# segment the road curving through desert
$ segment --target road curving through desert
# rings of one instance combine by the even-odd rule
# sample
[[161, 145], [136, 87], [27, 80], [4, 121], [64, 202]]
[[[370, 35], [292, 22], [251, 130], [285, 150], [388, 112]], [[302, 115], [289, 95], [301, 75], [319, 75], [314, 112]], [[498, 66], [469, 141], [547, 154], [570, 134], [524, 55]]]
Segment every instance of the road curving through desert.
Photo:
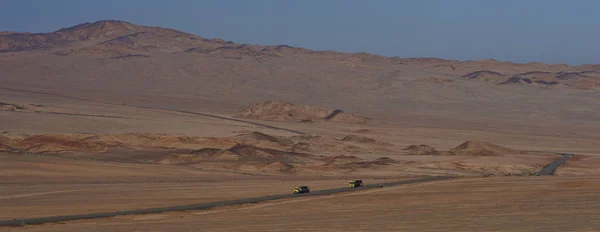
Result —
[[291, 198], [314, 196], [329, 195], [339, 193], [378, 188], [382, 185], [385, 186], [393, 186], [444, 180], [452, 179], [457, 177], [445, 176], [434, 176], [415, 179], [384, 183], [369, 184], [359, 188], [350, 188], [346, 187], [333, 189], [315, 190], [306, 194], [286, 194], [258, 197], [208, 203], [183, 205], [167, 207], [153, 208], [99, 213], [57, 216], [34, 218], [26, 218], [0, 221], [0, 226], [21, 226], [27, 224], [39, 224], [75, 220], [104, 218], [124, 215], [145, 214], [150, 214], [177, 211], [198, 210], [207, 210], [217, 207], [228, 206], [252, 203], [257, 203], [267, 201]]
[[549, 175], [553, 175], [556, 171], [556, 169], [565, 163], [571, 158], [575, 156], [574, 154], [561, 153], [561, 157], [555, 160], [544, 167], [538, 172], [534, 174], [537, 176]]

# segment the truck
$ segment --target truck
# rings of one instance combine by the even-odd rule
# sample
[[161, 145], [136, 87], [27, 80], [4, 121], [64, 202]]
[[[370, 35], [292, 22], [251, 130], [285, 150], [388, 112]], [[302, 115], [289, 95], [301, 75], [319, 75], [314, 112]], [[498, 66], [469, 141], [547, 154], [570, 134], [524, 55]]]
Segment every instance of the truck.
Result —
[[309, 193], [310, 191], [310, 190], [309, 186], [308, 186], [302, 185], [304, 186], [296, 186], [294, 190], [293, 194], [298, 194]]
[[361, 180], [353, 180], [349, 181], [349, 187], [352, 188], [362, 187], [363, 185], [363, 181]]

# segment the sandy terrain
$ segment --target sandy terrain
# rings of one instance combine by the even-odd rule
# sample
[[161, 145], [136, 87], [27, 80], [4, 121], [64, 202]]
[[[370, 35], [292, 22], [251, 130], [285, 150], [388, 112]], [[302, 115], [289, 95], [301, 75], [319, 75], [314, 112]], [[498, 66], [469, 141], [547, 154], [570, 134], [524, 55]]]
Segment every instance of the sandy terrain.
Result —
[[139, 230], [154, 231], [196, 231], [200, 228], [207, 231], [245, 231], [249, 230], [274, 231], [381, 231], [401, 230], [422, 231], [536, 231], [544, 230], [579, 231], [594, 231], [600, 227], [600, 223], [594, 213], [600, 205], [597, 193], [600, 187], [598, 178], [546, 177], [512, 178], [499, 178], [473, 179], [456, 180], [387, 188], [339, 195], [270, 202], [209, 210], [149, 215], [127, 216], [98, 220], [87, 220], [10, 229], [7, 231], [90, 231], [129, 231], [134, 228]]
[[[207, 211], [130, 216], [3, 229], [13, 231], [130, 231], [134, 229], [161, 231], [242, 231], [253, 230], [382, 231], [411, 230], [420, 231], [571, 230], [582, 231], [598, 229], [598, 176], [600, 172], [600, 103], [600, 65], [571, 66], [536, 63], [518, 64], [493, 60], [457, 61], [429, 58], [383, 57], [364, 53], [350, 54], [328, 51], [314, 51], [287, 46], [242, 45], [219, 39], [208, 39], [175, 30], [143, 26], [117, 21], [100, 21], [42, 34], [0, 33], [0, 220], [18, 218], [125, 210], [290, 193], [295, 185], [308, 184], [314, 189], [342, 187], [355, 177], [370, 183], [434, 175], [462, 176], [459, 180], [446, 181], [336, 195], [277, 201], [221, 208]], [[551, 177], [529, 177], [557, 157], [558, 151], [578, 154]]]
[[52, 134], [30, 135], [3, 133], [0, 137], [0, 145], [4, 151], [31, 156], [48, 156], [77, 161], [88, 160], [99, 162], [178, 166], [184, 168], [194, 168], [200, 170], [269, 175], [328, 176], [350, 175], [379, 176], [421, 174], [451, 175], [456, 174], [475, 176], [498, 175], [530, 175], [557, 156], [546, 152], [535, 152], [521, 151], [482, 141], [468, 140], [448, 150], [438, 150], [428, 145], [411, 145], [404, 148], [389, 142], [381, 141], [362, 135], [347, 135], [343, 137], [333, 137], [313, 135], [298, 135], [276, 136], [256, 131], [243, 131], [234, 136], [224, 137], [206, 137], [141, 133], [111, 134]]
[[[270, 195], [292, 193], [294, 185], [310, 185], [314, 190], [347, 186], [348, 180], [357, 176], [320, 177], [274, 176], [239, 174], [228, 172], [209, 172], [196, 169], [161, 165], [104, 163], [89, 161], [76, 161], [47, 157], [37, 157], [0, 154], [0, 167], [3, 171], [0, 175], [0, 203], [3, 207], [0, 211], [0, 220], [5, 220], [22, 217], [35, 217], [124, 210], [209, 202]], [[375, 183], [399, 180], [407, 177], [383, 178], [374, 179], [363, 178], [366, 183]], [[35, 167], [34, 171], [29, 167]]]
[[[98, 212], [205, 202], [287, 193], [297, 184], [309, 184], [315, 188], [330, 188], [344, 186], [349, 179], [360, 178], [370, 182], [406, 178], [418, 175], [459, 175], [479, 177], [490, 174], [497, 176], [509, 174], [527, 175], [541, 168], [555, 157], [546, 151], [564, 151], [589, 155], [569, 162], [558, 171], [559, 176], [583, 178], [587, 175], [597, 175], [600, 162], [596, 157], [600, 143], [594, 128], [521, 126], [507, 127], [508, 123], [487, 124], [474, 121], [464, 124], [450, 123], [454, 121], [428, 119], [397, 121], [372, 120], [365, 124], [318, 121], [311, 123], [291, 121], [267, 121], [244, 118], [248, 122], [264, 124], [308, 133], [304, 135], [247, 123], [178, 112], [177, 108], [160, 110], [41, 94], [3, 90], [3, 101], [28, 108], [1, 111], [3, 138], [1, 143], [17, 150], [0, 155], [0, 183], [0, 202], [3, 206], [0, 215], [2, 219]], [[213, 230], [233, 231], [251, 227], [261, 230], [273, 230], [290, 227], [304, 228], [318, 225], [320, 229], [331, 223], [354, 224], [348, 215], [379, 213], [368, 220], [374, 224], [356, 224], [365, 230], [412, 229], [439, 231], [469, 224], [447, 213], [455, 209], [467, 218], [474, 212], [472, 208], [461, 208], [454, 204], [471, 204], [468, 198], [460, 198], [446, 187], [436, 190], [424, 185], [422, 191], [440, 191], [443, 196], [414, 193], [413, 198], [423, 195], [420, 207], [391, 204], [376, 192], [360, 201], [379, 207], [364, 211], [335, 208], [337, 197], [276, 205], [257, 206], [246, 211], [229, 210], [206, 214], [176, 214], [133, 216], [94, 221], [70, 222], [64, 225], [46, 225], [26, 227], [30, 230], [88, 231], [88, 225], [101, 231], [126, 230], [148, 226], [158, 231], [170, 228], [181, 231], [199, 226], [192, 223], [211, 221], [204, 227]], [[518, 214], [512, 215], [505, 211], [520, 204], [512, 203], [506, 206], [489, 204], [477, 209], [488, 213], [478, 217], [484, 223], [475, 225], [473, 232], [484, 226], [500, 226], [504, 220], [514, 221]], [[220, 149], [223, 153], [235, 151], [236, 144], [252, 145], [252, 149], [238, 151], [235, 166], [223, 159], [203, 160], [208, 153], [193, 153], [204, 148]], [[510, 186], [544, 186], [542, 182], [514, 177], [503, 187], [472, 184], [481, 194], [497, 191], [506, 193]], [[340, 215], [320, 223], [308, 213], [286, 214], [290, 206], [307, 211], [312, 202], [319, 203], [313, 207], [333, 209], [327, 215]], [[539, 205], [531, 196], [539, 191], [532, 189], [508, 194], [506, 199], [523, 198], [533, 208]], [[407, 148], [413, 145], [424, 145], [438, 152], [453, 152], [454, 155], [420, 153]], [[293, 152], [308, 154], [307, 158], [287, 160], [275, 155], [280, 152]], [[535, 230], [545, 225], [513, 223], [507, 229], [529, 228]], [[237, 114], [208, 108], [203, 112], [228, 118]], [[440, 209], [432, 221], [423, 210]], [[446, 204], [426, 205], [434, 199], [447, 199]], [[266, 223], [274, 215], [283, 215], [277, 224]], [[172, 159], [173, 155], [184, 156], [197, 154], [194, 159]], [[422, 208], [416, 216], [397, 213]], [[394, 161], [383, 165], [377, 163], [382, 156]], [[389, 208], [380, 212], [382, 205], [395, 205], [400, 208]], [[551, 209], [561, 209], [564, 204], [550, 204]], [[581, 221], [576, 221], [563, 228], [574, 228]], [[438, 227], [426, 227], [426, 223], [440, 223]], [[293, 165], [295, 171], [288, 173], [287, 164]], [[242, 155], [265, 158], [241, 159]], [[411, 218], [403, 223], [398, 222], [397, 218]], [[236, 224], [223, 224], [236, 218]], [[179, 219], [181, 227], [171, 224]], [[579, 212], [589, 212], [582, 205]], [[450, 216], [455, 224], [446, 222]], [[402, 195], [394, 198], [404, 199], [408, 196]], [[318, 224], [306, 224], [310, 219]], [[251, 225], [237, 222], [256, 222]], [[495, 218], [492, 210], [501, 216]], [[262, 149], [275, 149], [266, 153]], [[29, 154], [19, 153], [25, 149]]]

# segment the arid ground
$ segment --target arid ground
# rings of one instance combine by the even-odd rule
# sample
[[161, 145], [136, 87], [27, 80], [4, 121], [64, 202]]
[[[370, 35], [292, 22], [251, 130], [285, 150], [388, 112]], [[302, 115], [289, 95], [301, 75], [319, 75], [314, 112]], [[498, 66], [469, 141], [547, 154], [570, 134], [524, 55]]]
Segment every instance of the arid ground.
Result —
[[501, 177], [485, 179], [465, 179], [434, 183], [361, 191], [353, 193], [327, 196], [302, 198], [291, 200], [267, 202], [258, 204], [227, 207], [206, 211], [177, 212], [160, 214], [123, 216], [107, 219], [74, 221], [64, 223], [8, 229], [7, 231], [127, 231], [135, 230], [150, 231], [246, 231], [250, 230], [273, 231], [445, 231], [596, 231], [600, 225], [596, 215], [600, 200], [597, 194], [600, 182], [597, 177], [528, 177], [524, 178]]
[[[314, 196], [192, 211], [129, 216], [0, 228], [9, 231], [316, 231], [595, 231], [600, 230], [599, 209], [600, 197], [600, 102], [600, 65], [569, 66], [537, 63], [519, 64], [491, 60], [456, 61], [427, 58], [404, 58], [310, 50], [285, 46], [243, 45], [217, 39], [208, 39], [169, 29], [142, 26], [116, 21], [100, 21], [42, 34], [0, 33], [0, 220], [105, 212], [220, 201], [279, 194], [291, 194], [295, 185], [310, 185], [313, 190], [346, 187], [350, 179], [361, 179], [368, 183], [381, 183], [427, 176], [452, 176], [456, 179], [321, 196]], [[558, 152], [576, 154], [552, 176], [531, 176], [559, 156]]]

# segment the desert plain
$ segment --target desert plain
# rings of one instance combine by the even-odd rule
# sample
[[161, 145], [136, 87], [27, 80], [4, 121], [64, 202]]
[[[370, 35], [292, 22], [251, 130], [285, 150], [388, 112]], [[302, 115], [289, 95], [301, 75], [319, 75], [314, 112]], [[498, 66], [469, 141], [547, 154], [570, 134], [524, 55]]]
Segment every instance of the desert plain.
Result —
[[[361, 179], [370, 184], [435, 176], [450, 176], [454, 179], [304, 197], [180, 212], [172, 212], [2, 227], [1, 231], [427, 231], [600, 231], [600, 155], [600, 91], [600, 65], [571, 66], [536, 63], [521, 64], [491, 60], [458, 61], [429, 58], [405, 58], [311, 50], [286, 46], [245, 45], [219, 39], [209, 39], [170, 29], [136, 25], [119, 21], [100, 21], [40, 34], [0, 32], [0, 221], [7, 220], [107, 212], [203, 203], [291, 193], [296, 185], [308, 185], [314, 190], [347, 187], [350, 179]], [[561, 153], [575, 154], [551, 176], [535, 176], [539, 170], [560, 157]]]

